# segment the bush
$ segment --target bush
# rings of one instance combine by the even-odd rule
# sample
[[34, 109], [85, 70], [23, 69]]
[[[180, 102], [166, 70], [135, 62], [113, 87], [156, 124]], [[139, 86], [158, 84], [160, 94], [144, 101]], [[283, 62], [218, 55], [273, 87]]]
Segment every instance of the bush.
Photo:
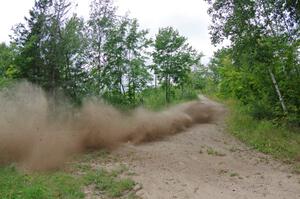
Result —
[[171, 101], [169, 105], [166, 101], [165, 91], [164, 88], [160, 87], [158, 88], [151, 88], [144, 90], [141, 94], [141, 104], [145, 107], [153, 110], [157, 110], [162, 108], [162, 107], [182, 102], [196, 99], [198, 94], [194, 89], [188, 88], [183, 89], [177, 88], [172, 88], [171, 93], [172, 93], [171, 97]]

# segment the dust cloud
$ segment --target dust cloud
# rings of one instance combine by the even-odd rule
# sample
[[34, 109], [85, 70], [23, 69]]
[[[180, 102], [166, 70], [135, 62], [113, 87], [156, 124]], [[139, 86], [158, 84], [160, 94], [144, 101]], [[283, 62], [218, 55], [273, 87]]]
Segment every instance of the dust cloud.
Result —
[[83, 152], [89, 149], [114, 149], [124, 143], [130, 142], [136, 144], [144, 142], [156, 140], [172, 134], [178, 133], [191, 126], [197, 123], [205, 123], [213, 121], [215, 114], [215, 110], [210, 106], [197, 101], [181, 104], [159, 112], [153, 112], [142, 108], [138, 108], [128, 113], [123, 113], [99, 100], [91, 99], [84, 100], [83, 105], [79, 108], [73, 108], [61, 99], [62, 102], [53, 106], [54, 103], [52, 99], [48, 97], [42, 89], [27, 82], [22, 82], [0, 92], [0, 164], [16, 163], [19, 168], [31, 170], [52, 170], [63, 166], [65, 162], [75, 154]]

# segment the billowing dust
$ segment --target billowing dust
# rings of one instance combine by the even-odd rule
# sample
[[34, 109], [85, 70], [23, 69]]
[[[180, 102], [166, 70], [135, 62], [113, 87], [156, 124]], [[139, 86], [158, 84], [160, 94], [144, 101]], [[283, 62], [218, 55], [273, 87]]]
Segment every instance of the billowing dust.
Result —
[[48, 170], [60, 168], [72, 155], [82, 152], [88, 149], [113, 149], [126, 142], [130, 142], [136, 144], [143, 142], [155, 140], [170, 135], [177, 133], [194, 124], [210, 122], [215, 118], [215, 110], [209, 106], [197, 101], [187, 103], [176, 106], [160, 112], [153, 112], [142, 108], [138, 108], [129, 113], [124, 113], [119, 111], [113, 107], [95, 99], [86, 99], [81, 107], [77, 109], [73, 108], [66, 103], [61, 102], [53, 106], [53, 100], [47, 98], [42, 89], [27, 82], [23, 82], [0, 92], [0, 164], [15, 163], [21, 168], [33, 170]]

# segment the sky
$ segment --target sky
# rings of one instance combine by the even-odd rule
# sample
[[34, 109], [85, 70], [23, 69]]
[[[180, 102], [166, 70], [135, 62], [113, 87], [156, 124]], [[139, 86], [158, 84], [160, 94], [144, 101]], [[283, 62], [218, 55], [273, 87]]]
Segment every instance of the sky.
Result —
[[[210, 18], [207, 13], [208, 4], [203, 0], [115, 0], [115, 4], [118, 8], [118, 14], [124, 14], [128, 12], [130, 17], [137, 18], [142, 28], [149, 29], [151, 37], [155, 35], [160, 27], [172, 26], [178, 30], [180, 34], [188, 38], [188, 42], [196, 49], [205, 55], [202, 62], [206, 64], [209, 60], [216, 48], [211, 45], [208, 27], [210, 23]], [[11, 28], [16, 24], [24, 21], [24, 16], [28, 16], [28, 11], [34, 6], [34, 0], [2, 0], [0, 3], [0, 42], [9, 42], [9, 35], [12, 34]], [[87, 18], [89, 10], [89, 0], [72, 0], [78, 4], [76, 11], [79, 15]]]

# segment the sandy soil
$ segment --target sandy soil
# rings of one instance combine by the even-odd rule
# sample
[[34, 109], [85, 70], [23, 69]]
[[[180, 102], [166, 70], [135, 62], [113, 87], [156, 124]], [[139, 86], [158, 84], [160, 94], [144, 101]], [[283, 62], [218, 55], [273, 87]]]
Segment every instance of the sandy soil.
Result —
[[134, 174], [131, 177], [143, 187], [137, 191], [137, 195], [145, 199], [169, 199], [173, 198], [184, 199], [213, 199], [218, 198], [227, 199], [251, 199], [256, 198], [279, 199], [291, 199], [300, 198], [300, 176], [292, 174], [288, 166], [275, 161], [270, 157], [252, 150], [247, 147], [225, 132], [224, 125], [225, 109], [219, 104], [202, 97], [202, 102], [211, 104], [219, 109], [220, 120], [211, 124], [200, 124], [189, 129], [182, 133], [164, 139], [159, 141], [147, 143], [136, 146], [128, 144], [113, 153], [121, 157], [121, 162], [127, 165]]

